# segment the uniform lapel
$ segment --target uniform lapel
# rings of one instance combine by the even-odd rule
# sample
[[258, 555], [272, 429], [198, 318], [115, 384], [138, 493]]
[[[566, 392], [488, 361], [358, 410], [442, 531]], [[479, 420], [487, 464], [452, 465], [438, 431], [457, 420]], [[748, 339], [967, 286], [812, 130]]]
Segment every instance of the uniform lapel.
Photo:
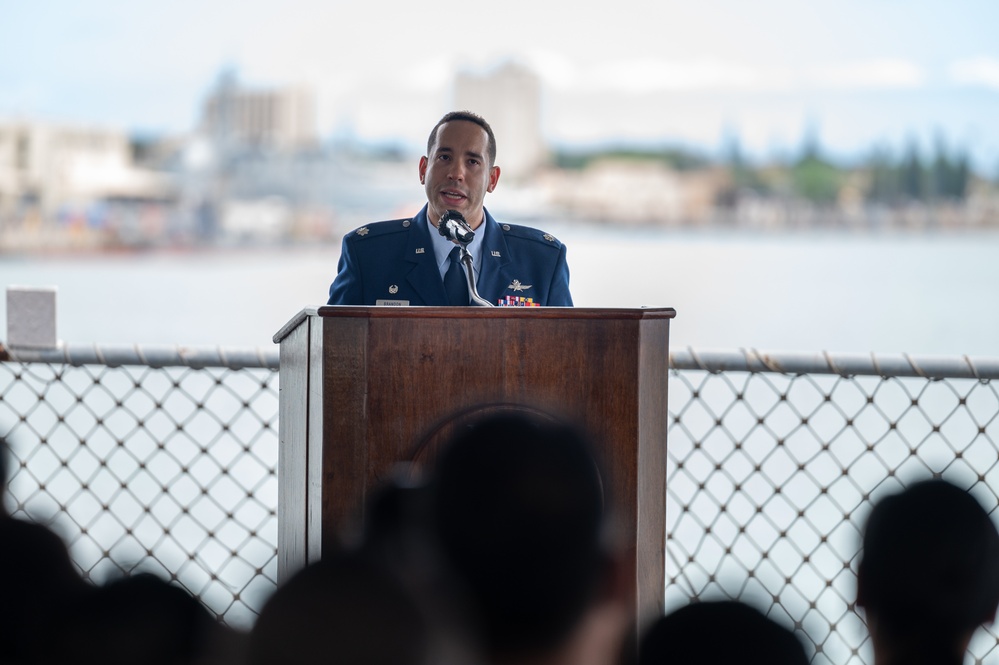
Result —
[[407, 276], [407, 280], [413, 289], [426, 305], [437, 306], [448, 304], [447, 297], [436, 261], [434, 250], [427, 223], [426, 206], [413, 218], [413, 223], [409, 230], [405, 258], [413, 265]]
[[502, 229], [486, 210], [485, 214], [485, 224], [489, 226], [485, 236], [486, 245], [482, 247], [481, 266], [479, 278], [476, 286], [480, 295], [494, 304], [503, 294], [507, 286], [504, 273], [506, 266], [510, 263], [505, 236]]

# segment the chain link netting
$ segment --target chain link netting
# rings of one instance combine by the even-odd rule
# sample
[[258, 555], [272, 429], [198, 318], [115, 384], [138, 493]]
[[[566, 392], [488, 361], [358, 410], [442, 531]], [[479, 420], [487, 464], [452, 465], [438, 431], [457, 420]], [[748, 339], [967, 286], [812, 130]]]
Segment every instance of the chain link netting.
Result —
[[[943, 379], [750, 372], [672, 371], [670, 384], [671, 424], [669, 434], [667, 484], [667, 610], [699, 598], [735, 598], [747, 601], [798, 632], [813, 653], [813, 664], [874, 663], [867, 630], [854, 602], [862, 529], [873, 502], [915, 481], [940, 476], [970, 490], [994, 516], [999, 485], [999, 397], [995, 383], [984, 379]], [[976, 663], [999, 662], [996, 628], [978, 632], [970, 650]]]
[[62, 536], [83, 576], [96, 583], [141, 569], [174, 580], [200, 599], [215, 614], [233, 626], [249, 626], [276, 583], [278, 373], [270, 369], [76, 366], [13, 362], [0, 364], [0, 428], [15, 457], [6, 499], [12, 515], [44, 523]]
[[[994, 380], [975, 378], [942, 378], [699, 369], [671, 370], [669, 403], [670, 423], [667, 478], [666, 609], [695, 600], [721, 597], [747, 600], [800, 632], [818, 664], [873, 663], [866, 627], [853, 602], [861, 531], [872, 503], [917, 479], [939, 475], [967, 488], [994, 514], [999, 497], [999, 397]], [[94, 581], [139, 569], [154, 571], [179, 582], [230, 625], [249, 626], [276, 584], [278, 373], [272, 368], [110, 366], [0, 362], [0, 432], [9, 439], [15, 458], [7, 502], [12, 513], [48, 523], [64, 537], [82, 574]], [[978, 633], [970, 648], [976, 663], [999, 662], [999, 633], [993, 628]]]

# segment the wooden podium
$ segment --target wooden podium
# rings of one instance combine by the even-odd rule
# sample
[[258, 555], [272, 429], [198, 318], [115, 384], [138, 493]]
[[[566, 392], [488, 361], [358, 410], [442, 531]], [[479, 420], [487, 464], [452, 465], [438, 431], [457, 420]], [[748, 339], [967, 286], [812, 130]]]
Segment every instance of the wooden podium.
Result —
[[585, 427], [599, 448], [608, 500], [621, 524], [634, 565], [636, 617], [641, 624], [664, 611], [668, 335], [673, 308], [652, 309], [380, 307], [327, 306], [300, 312], [273, 337], [280, 344], [279, 499], [279, 582], [336, 544], [338, 532], [362, 518], [364, 498], [403, 461], [428, 462], [456, 424], [500, 408], [517, 408], [558, 416]]

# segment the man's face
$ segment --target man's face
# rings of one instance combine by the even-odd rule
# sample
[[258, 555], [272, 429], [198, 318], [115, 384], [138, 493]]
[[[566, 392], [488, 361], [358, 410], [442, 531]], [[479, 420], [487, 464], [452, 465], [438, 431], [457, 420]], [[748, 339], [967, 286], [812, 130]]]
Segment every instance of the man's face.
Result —
[[428, 203], [428, 218], [435, 224], [446, 210], [455, 210], [461, 213], [472, 228], [477, 228], [483, 220], [483, 202], [485, 193], [494, 191], [500, 175], [499, 167], [489, 165], [487, 132], [473, 122], [459, 120], [445, 123], [438, 128], [437, 136], [430, 155], [421, 157], [419, 167], [420, 178], [425, 187]]

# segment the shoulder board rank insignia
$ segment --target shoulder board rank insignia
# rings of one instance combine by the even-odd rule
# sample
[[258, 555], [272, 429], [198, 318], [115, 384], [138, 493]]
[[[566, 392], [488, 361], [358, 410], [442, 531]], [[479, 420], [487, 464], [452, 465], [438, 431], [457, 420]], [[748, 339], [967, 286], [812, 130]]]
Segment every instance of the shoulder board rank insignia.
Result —
[[554, 242], [555, 240], [554, 236], [546, 232], [543, 236], [544, 239], [550, 242]]
[[519, 280], [514, 279], [511, 284], [507, 288], [517, 292], [526, 290], [532, 288], [532, 285], [526, 285], [522, 284]]
[[358, 235], [363, 237], [369, 233], [369, 229], [366, 227], [362, 227], [358, 229], [354, 232]]

